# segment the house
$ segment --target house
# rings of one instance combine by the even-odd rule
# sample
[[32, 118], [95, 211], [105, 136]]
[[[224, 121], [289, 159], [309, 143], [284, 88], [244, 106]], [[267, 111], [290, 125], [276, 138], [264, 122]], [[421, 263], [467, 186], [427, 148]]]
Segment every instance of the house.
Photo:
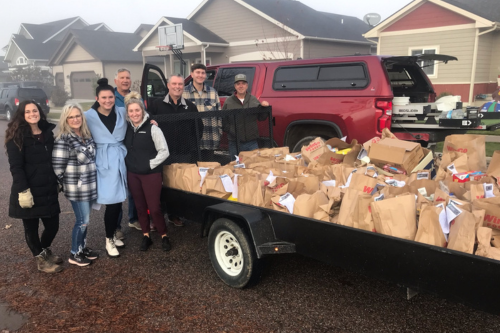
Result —
[[48, 61], [56, 80], [56, 84], [67, 91], [74, 99], [93, 99], [95, 95], [95, 84], [98, 77], [107, 77], [111, 86], [116, 72], [120, 67], [130, 69], [132, 80], [140, 80], [142, 75], [143, 61], [141, 53], [133, 52], [134, 47], [140, 42], [141, 36], [137, 34], [83, 29], [68, 30]]
[[497, 80], [500, 74], [500, 1], [496, 0], [415, 0], [364, 34], [365, 38], [378, 38], [377, 54], [404, 55], [427, 54], [443, 54], [457, 57], [459, 61], [452, 61], [445, 65], [436, 62], [422, 63], [424, 70], [432, 81], [437, 94], [448, 92], [462, 97], [462, 101], [472, 103], [476, 95], [490, 93], [496, 89], [498, 84]]
[[75, 17], [66, 19], [42, 24], [36, 24], [22, 23], [17, 33], [13, 34], [6, 49], [4, 62], [8, 64], [9, 70], [31, 66], [39, 67], [43, 70], [51, 70], [47, 65], [48, 61], [51, 56], [60, 43], [66, 32], [71, 29], [83, 29], [91, 31], [110, 31], [112, 30], [103, 23], [90, 25], [80, 17]]
[[164, 26], [182, 24], [184, 41], [183, 59], [186, 63], [183, 73], [189, 73], [189, 66], [194, 63], [216, 64], [249, 61], [266, 61], [303, 58], [303, 59], [355, 54], [370, 54], [372, 46], [376, 44], [362, 36], [370, 27], [358, 18], [316, 11], [298, 1], [290, 0], [271, 1], [267, 0], [203, 0], [197, 8], [186, 18], [162, 17], [135, 47], [134, 51], [140, 52], [147, 62], [152, 56], [162, 56], [164, 60], [164, 73], [180, 73], [181, 63], [172, 51], [163, 51], [158, 48], [159, 44], [158, 28]]

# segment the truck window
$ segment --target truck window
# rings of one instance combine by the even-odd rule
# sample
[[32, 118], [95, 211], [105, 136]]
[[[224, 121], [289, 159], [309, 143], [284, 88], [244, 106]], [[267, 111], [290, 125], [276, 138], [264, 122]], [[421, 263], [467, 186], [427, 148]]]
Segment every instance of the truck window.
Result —
[[0, 93], [0, 98], [6, 98], [7, 93], [7, 89], [2, 89]]
[[219, 69], [218, 74], [216, 78], [214, 87], [217, 91], [220, 97], [225, 96], [229, 96], [233, 95], [234, 91], [234, 77], [238, 74], [245, 74], [249, 85], [248, 92], [251, 93], [252, 86], [255, 73], [255, 67], [235, 67], [233, 68], [225, 68]]
[[150, 69], [148, 73], [148, 78], [146, 90], [147, 94], [147, 97], [162, 97], [166, 96], [167, 92], [167, 88], [165, 86], [160, 74], [154, 69]]
[[273, 90], [296, 90], [319, 89], [350, 89], [363, 88], [368, 85], [369, 79], [365, 64], [361, 63], [349, 63], [345, 64], [335, 65], [327, 64], [323, 65], [292, 67], [281, 67], [276, 70], [274, 77]]

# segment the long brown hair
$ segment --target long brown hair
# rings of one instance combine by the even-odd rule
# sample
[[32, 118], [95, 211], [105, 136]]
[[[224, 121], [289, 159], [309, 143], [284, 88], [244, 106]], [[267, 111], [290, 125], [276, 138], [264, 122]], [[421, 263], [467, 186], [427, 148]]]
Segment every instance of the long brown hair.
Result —
[[23, 145], [23, 138], [26, 131], [32, 131], [30, 126], [25, 119], [25, 112], [26, 106], [30, 104], [34, 104], [37, 108], [39, 112], [40, 116], [40, 120], [46, 120], [46, 117], [41, 108], [39, 104], [33, 101], [22, 101], [19, 105], [12, 119], [8, 124], [7, 129], [5, 133], [5, 147], [9, 141], [13, 140], [17, 147], [21, 150]]

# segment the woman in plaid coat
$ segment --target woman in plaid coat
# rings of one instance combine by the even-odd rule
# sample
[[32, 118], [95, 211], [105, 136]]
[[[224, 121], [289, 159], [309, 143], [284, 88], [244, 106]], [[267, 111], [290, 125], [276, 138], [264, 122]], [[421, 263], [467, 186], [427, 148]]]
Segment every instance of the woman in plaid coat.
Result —
[[97, 198], [96, 151], [96, 145], [89, 130], [81, 109], [76, 105], [66, 105], [62, 111], [59, 123], [59, 132], [56, 137], [52, 157], [53, 168], [64, 193], [71, 203], [75, 214], [76, 220], [72, 234], [72, 241], [70, 263], [80, 266], [87, 266], [99, 255], [86, 246], [87, 227], [90, 220], [90, 213], [92, 205]]

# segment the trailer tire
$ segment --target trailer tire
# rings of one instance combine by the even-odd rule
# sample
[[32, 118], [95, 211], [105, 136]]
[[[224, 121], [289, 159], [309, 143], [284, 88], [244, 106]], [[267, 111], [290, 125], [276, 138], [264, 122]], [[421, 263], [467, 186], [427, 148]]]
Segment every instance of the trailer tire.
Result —
[[209, 255], [213, 266], [218, 276], [228, 285], [235, 288], [242, 288], [255, 283], [260, 279], [261, 265], [260, 261], [256, 256], [253, 246], [245, 232], [238, 224], [231, 220], [224, 218], [219, 218], [211, 226], [208, 237]]

